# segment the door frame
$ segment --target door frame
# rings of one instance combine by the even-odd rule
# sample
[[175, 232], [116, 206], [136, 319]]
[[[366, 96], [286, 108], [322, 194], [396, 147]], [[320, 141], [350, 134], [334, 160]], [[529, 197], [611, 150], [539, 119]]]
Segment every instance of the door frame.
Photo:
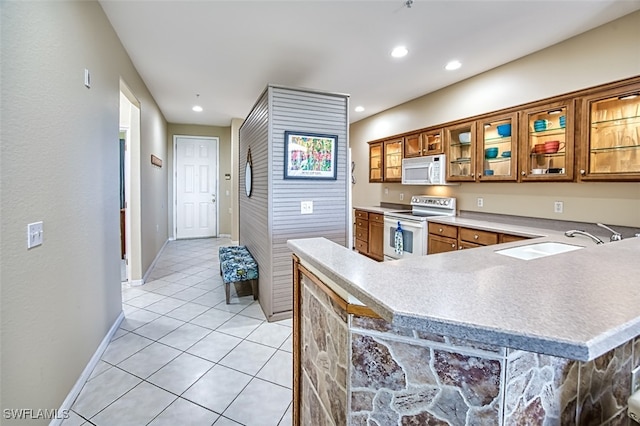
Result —
[[125, 146], [124, 161], [124, 180], [125, 202], [125, 256], [126, 274], [127, 282], [132, 282], [131, 267], [131, 234], [132, 236], [131, 227], [131, 211], [130, 207], [131, 203], [130, 188], [130, 167], [131, 163], [130, 158], [130, 145], [131, 141], [129, 128], [121, 128], [119, 133], [124, 133]]
[[173, 178], [173, 210], [172, 214], [173, 220], [173, 234], [172, 239], [177, 240], [177, 190], [177, 163], [178, 159], [177, 144], [177, 138], [194, 139], [203, 139], [215, 141], [216, 148], [215, 146], [216, 159], [215, 163], [216, 171], [216, 178], [214, 187], [215, 193], [215, 222], [216, 232], [214, 237], [218, 237], [220, 233], [219, 224], [219, 214], [220, 216], [219, 207], [220, 203], [219, 190], [220, 181], [219, 177], [220, 149], [220, 138], [216, 136], [199, 136], [189, 135], [173, 134], [173, 170], [172, 174]]

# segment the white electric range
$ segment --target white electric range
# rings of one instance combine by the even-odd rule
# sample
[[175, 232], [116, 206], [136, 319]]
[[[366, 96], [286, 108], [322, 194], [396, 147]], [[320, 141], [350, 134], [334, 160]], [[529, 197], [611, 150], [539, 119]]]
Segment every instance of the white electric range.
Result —
[[[429, 217], [440, 216], [456, 216], [456, 199], [448, 197], [424, 196], [413, 196], [411, 200], [412, 210], [386, 212], [384, 216], [384, 261], [394, 260], [417, 256], [427, 255], [428, 223]], [[403, 243], [402, 251], [397, 252], [395, 242], [395, 234], [399, 223], [402, 230]]]

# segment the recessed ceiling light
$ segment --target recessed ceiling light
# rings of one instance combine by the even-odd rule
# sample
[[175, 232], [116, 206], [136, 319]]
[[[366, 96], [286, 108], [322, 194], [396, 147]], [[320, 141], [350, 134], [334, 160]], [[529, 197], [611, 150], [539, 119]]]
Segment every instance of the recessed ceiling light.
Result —
[[408, 51], [406, 47], [404, 46], [398, 46], [393, 49], [391, 54], [392, 56], [393, 57], [398, 58], [406, 56], [408, 53]]
[[362, 112], [366, 109], [362, 106], [357, 106], [356, 108], [355, 106], [355, 111], [358, 112]]
[[445, 67], [446, 70], [455, 70], [460, 68], [461, 67], [461, 63], [459, 61], [455, 60], [448, 62], [447, 65]]
[[203, 110], [203, 108], [201, 106], [197, 105], [193, 107], [192, 110], [196, 112], [202, 112]]

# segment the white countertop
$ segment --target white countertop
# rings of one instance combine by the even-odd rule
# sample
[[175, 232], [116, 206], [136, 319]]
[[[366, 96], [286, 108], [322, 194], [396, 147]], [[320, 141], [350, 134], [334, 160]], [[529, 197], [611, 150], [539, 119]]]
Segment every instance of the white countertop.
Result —
[[[560, 232], [453, 217], [434, 219], [438, 222], [527, 236], [541, 236], [535, 239], [388, 262], [379, 263], [323, 238], [289, 240], [289, 247], [304, 261], [315, 267], [347, 292], [368, 306], [385, 319], [396, 325], [497, 345], [584, 361], [588, 361], [640, 335], [640, 238], [629, 238], [619, 242], [596, 245], [586, 237], [567, 238]], [[522, 260], [494, 253], [499, 249], [548, 241], [553, 241], [582, 246], [584, 249], [531, 260]]]

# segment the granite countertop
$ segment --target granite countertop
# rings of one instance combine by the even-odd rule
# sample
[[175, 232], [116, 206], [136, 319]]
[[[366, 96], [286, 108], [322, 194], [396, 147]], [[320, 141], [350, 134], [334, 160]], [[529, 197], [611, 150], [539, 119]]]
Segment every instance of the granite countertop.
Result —
[[[586, 237], [567, 238], [561, 231], [514, 225], [506, 225], [457, 217], [432, 219], [438, 222], [527, 236], [538, 236], [535, 239], [381, 263], [377, 262], [323, 238], [289, 240], [289, 247], [306, 263], [319, 271], [347, 292], [393, 324], [487, 343], [583, 361], [588, 361], [640, 335], [640, 238], [629, 238], [618, 242], [596, 245]], [[500, 249], [525, 245], [539, 242], [559, 242], [585, 247], [575, 251], [529, 260], [518, 259], [494, 253]]]

